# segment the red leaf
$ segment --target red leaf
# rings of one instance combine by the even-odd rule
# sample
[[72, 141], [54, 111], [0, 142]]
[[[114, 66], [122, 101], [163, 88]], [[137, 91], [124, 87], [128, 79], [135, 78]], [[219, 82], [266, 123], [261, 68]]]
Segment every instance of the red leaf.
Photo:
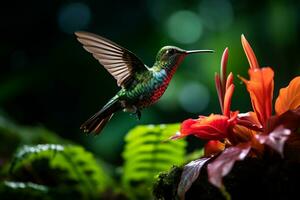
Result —
[[251, 148], [251, 147], [250, 143], [242, 143], [238, 145], [226, 148], [212, 163], [208, 164], [207, 168], [208, 172], [208, 178], [210, 183], [219, 188], [223, 187], [222, 186], [222, 178], [228, 174], [232, 168], [235, 162], [239, 160], [243, 160], [248, 154]]
[[205, 163], [211, 159], [212, 157], [207, 157], [199, 159], [192, 161], [186, 165], [184, 166], [180, 182], [178, 186], [177, 193], [180, 199], [182, 200], [185, 198], [185, 194], [191, 186], [193, 182], [197, 179], [200, 173], [201, 168], [205, 165]]
[[279, 152], [280, 155], [283, 156], [283, 151], [284, 145], [286, 141], [291, 133], [291, 130], [286, 128], [282, 125], [272, 131], [271, 133], [267, 134], [256, 135], [256, 136], [258, 140], [261, 144], [265, 144], [269, 146], [278, 152]]
[[282, 114], [278, 116], [278, 115], [270, 117], [267, 123], [267, 128], [265, 132], [265, 133], [269, 133], [271, 132], [277, 127], [281, 125], [285, 128], [289, 129], [293, 132], [299, 128], [300, 128], [300, 107], [296, 108], [298, 109], [293, 110], [289, 110]]

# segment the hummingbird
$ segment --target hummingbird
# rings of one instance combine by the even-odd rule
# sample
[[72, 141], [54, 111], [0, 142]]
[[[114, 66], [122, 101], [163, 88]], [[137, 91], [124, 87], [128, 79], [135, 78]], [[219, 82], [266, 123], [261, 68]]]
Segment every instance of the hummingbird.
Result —
[[197, 53], [212, 53], [212, 50], [192, 50], [188, 51], [174, 46], [163, 46], [158, 52], [154, 63], [152, 67], [149, 67], [142, 62], [136, 55], [123, 47], [101, 36], [87, 32], [79, 31], [75, 33], [78, 41], [82, 44], [84, 49], [92, 54], [99, 62], [117, 81], [117, 85], [121, 88], [117, 94], [113, 97], [96, 113], [81, 125], [80, 129], [87, 133], [99, 134], [114, 114], [115, 112], [120, 111], [130, 112], [136, 114], [139, 120], [141, 117], [141, 110], [157, 102], [164, 93], [179, 65], [187, 55]]

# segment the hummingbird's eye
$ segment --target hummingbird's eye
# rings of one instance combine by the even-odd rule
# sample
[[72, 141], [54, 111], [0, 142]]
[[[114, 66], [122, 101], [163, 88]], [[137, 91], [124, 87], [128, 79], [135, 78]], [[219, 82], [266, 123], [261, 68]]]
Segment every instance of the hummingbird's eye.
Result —
[[168, 49], [166, 53], [169, 55], [173, 55], [175, 53], [175, 49]]

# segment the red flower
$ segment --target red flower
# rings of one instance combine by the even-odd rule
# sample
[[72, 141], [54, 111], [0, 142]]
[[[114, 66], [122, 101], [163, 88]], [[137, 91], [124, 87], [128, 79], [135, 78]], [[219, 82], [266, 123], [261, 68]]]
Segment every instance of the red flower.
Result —
[[[300, 77], [296, 77], [290, 82], [289, 86], [280, 90], [280, 94], [276, 101], [275, 108], [277, 115], [272, 117], [272, 103], [274, 83], [274, 73], [272, 69], [268, 67], [260, 69], [255, 55], [250, 45], [243, 34], [241, 38], [243, 47], [247, 56], [250, 67], [249, 71], [250, 81], [241, 78], [244, 83], [245, 83], [251, 99], [253, 109], [257, 118], [261, 125], [262, 129], [257, 132], [256, 139], [262, 144], [267, 144], [282, 155], [283, 155], [283, 146], [291, 132], [300, 126], [296, 121], [300, 122], [299, 113], [297, 112], [288, 112], [288, 111], [297, 109], [300, 105]], [[254, 146], [259, 144], [255, 141], [251, 143]]]

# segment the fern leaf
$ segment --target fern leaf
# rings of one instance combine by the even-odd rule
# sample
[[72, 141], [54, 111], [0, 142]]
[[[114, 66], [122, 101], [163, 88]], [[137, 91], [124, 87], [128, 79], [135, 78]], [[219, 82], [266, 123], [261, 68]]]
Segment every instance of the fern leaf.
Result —
[[2, 183], [0, 183], [0, 189], [1, 199], [25, 199], [36, 200], [50, 200], [49, 193], [49, 188], [45, 186], [32, 183], [15, 182], [9, 181], [5, 181]]
[[125, 138], [125, 149], [122, 155], [125, 161], [122, 179], [124, 186], [130, 194], [132, 198], [141, 199], [150, 198], [150, 189], [156, 175], [160, 172], [169, 170], [174, 165], [179, 165], [184, 162], [186, 142], [185, 140], [169, 141], [165, 141], [179, 130], [179, 124], [170, 124], [168, 125], [146, 125], [138, 126], [130, 131]]
[[54, 133], [42, 127], [38, 127], [22, 126], [16, 124], [0, 115], [0, 138], [1, 142], [0, 149], [0, 157], [1, 161], [0, 164], [0, 168], [9, 162], [11, 157], [19, 146], [26, 144], [29, 145], [40, 144], [51, 143], [70, 144], [71, 142], [67, 140], [60, 137]]
[[26, 182], [31, 182], [57, 188], [71, 188], [81, 196], [81, 199], [87, 199], [94, 198], [102, 193], [110, 183], [109, 179], [102, 168], [98, 165], [92, 154], [84, 150], [82, 147], [74, 145], [65, 145], [67, 146], [52, 144], [44, 144], [46, 145], [26, 146], [22, 147], [15, 155], [10, 170], [13, 179], [17, 181]]

